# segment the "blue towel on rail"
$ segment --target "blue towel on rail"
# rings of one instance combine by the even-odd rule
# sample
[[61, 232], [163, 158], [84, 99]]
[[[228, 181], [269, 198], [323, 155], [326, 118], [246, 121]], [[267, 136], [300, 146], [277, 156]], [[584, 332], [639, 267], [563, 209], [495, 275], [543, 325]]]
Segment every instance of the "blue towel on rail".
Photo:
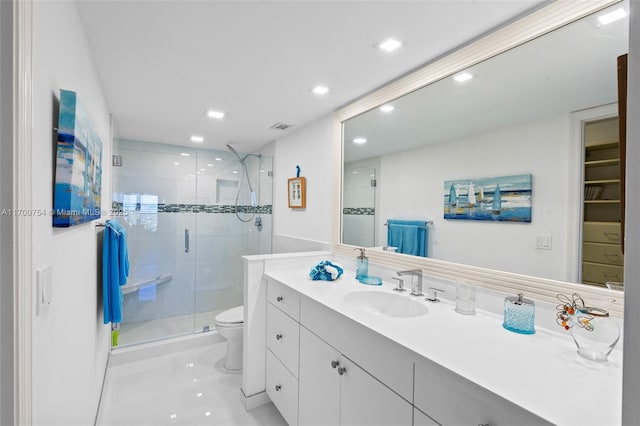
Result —
[[420, 221], [398, 220], [389, 219], [387, 222], [387, 245], [393, 247], [397, 247], [397, 252], [400, 253], [424, 257], [427, 257], [427, 248], [428, 234], [425, 221]]
[[125, 285], [129, 272], [129, 262], [125, 228], [116, 221], [112, 220], [107, 220], [105, 227], [103, 245], [103, 260], [102, 264], [103, 280], [103, 316], [104, 324], [113, 323], [118, 323], [122, 321], [122, 296], [120, 286]]

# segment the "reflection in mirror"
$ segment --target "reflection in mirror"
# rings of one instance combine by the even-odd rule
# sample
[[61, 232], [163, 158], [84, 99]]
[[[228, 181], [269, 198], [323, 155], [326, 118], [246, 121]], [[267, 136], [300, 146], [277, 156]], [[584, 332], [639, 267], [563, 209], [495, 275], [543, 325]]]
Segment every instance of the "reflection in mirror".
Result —
[[[433, 221], [427, 238], [428, 254], [431, 258], [540, 277], [575, 282], [581, 280], [582, 212], [585, 183], [583, 179], [585, 147], [581, 129], [587, 123], [617, 115], [617, 57], [626, 53], [628, 44], [628, 22], [626, 18], [604, 25], [597, 20], [600, 15], [622, 7], [628, 9], [624, 2], [554, 31], [391, 102], [392, 111], [377, 108], [343, 122], [344, 169], [342, 242], [347, 244], [383, 247], [387, 245], [386, 221], [390, 219]], [[444, 220], [444, 181], [487, 178], [532, 174], [531, 223], [509, 223], [494, 221]], [[351, 176], [353, 171], [366, 166], [376, 169], [376, 185], [367, 205]], [[373, 206], [375, 210], [360, 215], [357, 208], [368, 209]], [[353, 143], [356, 138], [366, 139], [366, 144]]]

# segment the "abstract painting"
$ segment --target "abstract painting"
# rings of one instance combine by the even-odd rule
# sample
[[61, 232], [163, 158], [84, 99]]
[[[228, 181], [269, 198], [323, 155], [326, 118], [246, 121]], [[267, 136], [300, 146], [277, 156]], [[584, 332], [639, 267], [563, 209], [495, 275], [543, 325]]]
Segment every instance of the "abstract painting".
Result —
[[531, 222], [532, 192], [532, 174], [505, 176], [486, 178], [453, 180], [444, 182], [444, 219], [450, 219], [513, 222]]
[[76, 92], [60, 89], [60, 101], [57, 145], [53, 215], [53, 227], [67, 227], [100, 218], [101, 213], [102, 143], [92, 126], [91, 121], [86, 111], [78, 101]]

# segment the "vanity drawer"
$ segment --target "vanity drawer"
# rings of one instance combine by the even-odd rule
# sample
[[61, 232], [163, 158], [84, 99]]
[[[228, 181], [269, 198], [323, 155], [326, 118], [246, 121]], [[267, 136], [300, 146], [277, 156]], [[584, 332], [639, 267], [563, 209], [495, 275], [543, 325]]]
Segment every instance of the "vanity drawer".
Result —
[[582, 280], [587, 281], [594, 282], [603, 284], [609, 281], [618, 282], [624, 282], [624, 268], [621, 266], [607, 265], [598, 263], [582, 262]]
[[539, 425], [546, 425], [550, 424], [543, 419], [452, 372], [427, 359], [420, 359], [415, 366], [415, 394], [414, 405], [431, 419], [442, 425], [479, 425], [483, 424], [492, 426]]
[[268, 348], [266, 351], [266, 393], [282, 415], [286, 421], [288, 425], [298, 425], [298, 382], [294, 376], [285, 368]]
[[298, 293], [286, 286], [276, 281], [269, 279], [267, 289], [267, 300], [297, 321], [299, 321], [300, 303], [300, 299]]
[[622, 240], [621, 233], [621, 227], [620, 223], [614, 222], [584, 222], [583, 229], [583, 241], [586, 242], [609, 243], [614, 244], [621, 244]]
[[620, 245], [599, 243], [583, 243], [583, 261], [615, 265], [622, 266], [624, 263], [624, 259]]
[[298, 323], [270, 303], [267, 303], [267, 334], [266, 338], [267, 346], [273, 353], [296, 378], [298, 377], [299, 355], [299, 341], [300, 327]]

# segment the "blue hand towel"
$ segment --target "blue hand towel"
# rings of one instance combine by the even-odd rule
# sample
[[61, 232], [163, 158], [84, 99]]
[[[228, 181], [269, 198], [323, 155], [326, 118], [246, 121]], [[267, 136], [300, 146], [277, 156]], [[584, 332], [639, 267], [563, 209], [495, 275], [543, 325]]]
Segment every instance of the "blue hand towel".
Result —
[[103, 275], [103, 321], [106, 325], [110, 322], [114, 323], [118, 323], [122, 321], [122, 296], [120, 286], [125, 285], [129, 272], [129, 262], [125, 228], [120, 225], [117, 221], [112, 220], [108, 220], [105, 226], [105, 230], [103, 238], [103, 257], [102, 261]]
[[340, 277], [343, 273], [343, 268], [339, 265], [326, 260], [320, 262], [314, 267], [310, 270], [309, 276], [314, 280], [334, 281]]
[[387, 222], [388, 227], [387, 246], [398, 247], [397, 252], [400, 253], [424, 257], [427, 257], [427, 243], [428, 235], [425, 221], [420, 221], [398, 220], [389, 219]]

